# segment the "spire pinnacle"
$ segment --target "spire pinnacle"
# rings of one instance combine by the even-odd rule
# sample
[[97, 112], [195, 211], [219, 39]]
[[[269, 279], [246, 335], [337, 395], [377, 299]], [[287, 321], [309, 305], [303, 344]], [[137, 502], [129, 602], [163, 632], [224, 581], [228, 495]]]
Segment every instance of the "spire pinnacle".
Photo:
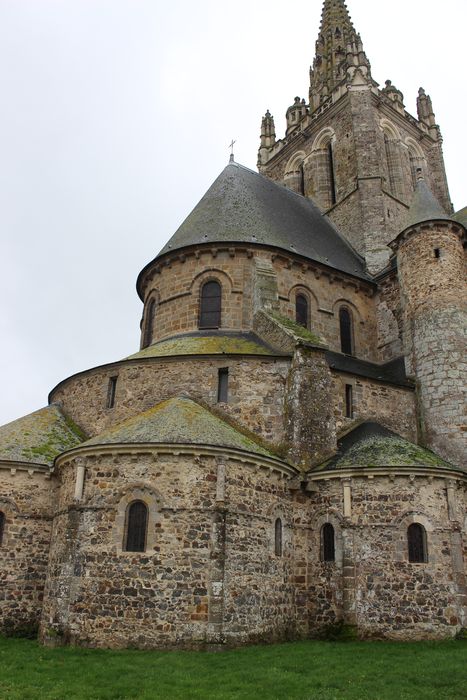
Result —
[[313, 66], [310, 70], [310, 106], [312, 112], [332, 93], [334, 89], [348, 77], [349, 69], [354, 72], [357, 67], [363, 68], [366, 75], [370, 76], [370, 64], [364, 52], [360, 36], [355, 29], [344, 0], [324, 0], [321, 23], [318, 39], [316, 43], [316, 53]]

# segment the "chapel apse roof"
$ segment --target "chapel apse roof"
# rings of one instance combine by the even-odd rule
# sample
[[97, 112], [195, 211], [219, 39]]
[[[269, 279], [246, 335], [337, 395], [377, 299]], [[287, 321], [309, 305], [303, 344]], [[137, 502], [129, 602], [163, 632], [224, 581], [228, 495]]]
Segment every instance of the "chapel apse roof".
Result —
[[355, 468], [414, 467], [453, 471], [464, 471], [447, 462], [438, 455], [405, 439], [379, 424], [374, 422], [363, 422], [341, 437], [338, 441], [338, 450], [334, 456], [316, 468], [310, 473], [325, 471]]
[[188, 216], [157, 257], [193, 245], [224, 243], [236, 243], [263, 245], [288, 251], [357, 277], [369, 280], [363, 260], [350, 246], [330, 221], [311, 200], [237, 163], [231, 162], [222, 172], [198, 204]]
[[148, 358], [171, 357], [190, 355], [261, 355], [268, 356], [282, 354], [267, 344], [252, 332], [244, 333], [234, 333], [214, 331], [202, 331], [183, 334], [157, 342], [130, 356], [126, 359], [131, 360]]
[[162, 402], [151, 409], [126, 421], [80, 445], [80, 447], [90, 447], [96, 445], [151, 443], [155, 444], [200, 445], [237, 449], [270, 458], [277, 459], [274, 455], [253, 440], [246, 436], [199, 404], [187, 398], [173, 398]]
[[52, 404], [33, 413], [0, 427], [0, 460], [20, 462], [52, 466], [55, 457], [60, 453], [78, 446], [85, 438], [84, 434], [66, 417], [62, 414], [58, 406]]

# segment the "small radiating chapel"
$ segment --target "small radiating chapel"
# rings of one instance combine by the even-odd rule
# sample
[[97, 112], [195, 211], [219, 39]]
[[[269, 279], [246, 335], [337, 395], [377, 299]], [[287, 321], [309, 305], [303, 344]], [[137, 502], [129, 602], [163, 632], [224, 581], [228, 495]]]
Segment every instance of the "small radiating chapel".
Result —
[[255, 642], [325, 636], [342, 630], [360, 637], [404, 639], [453, 637], [467, 626], [466, 408], [466, 296], [465, 254], [467, 211], [453, 212], [443, 161], [442, 141], [429, 96], [420, 88], [415, 117], [407, 110], [402, 93], [389, 80], [380, 88], [343, 0], [325, 0], [310, 78], [309, 96], [295, 98], [286, 113], [285, 135], [278, 139], [273, 116], [267, 111], [262, 122], [257, 173], [231, 160], [170, 241], [139, 275], [136, 288], [144, 305], [140, 349], [127, 358], [71, 376], [52, 389], [47, 406], [0, 429], [0, 629], [5, 633], [38, 633], [44, 642], [108, 647], [211, 648]]

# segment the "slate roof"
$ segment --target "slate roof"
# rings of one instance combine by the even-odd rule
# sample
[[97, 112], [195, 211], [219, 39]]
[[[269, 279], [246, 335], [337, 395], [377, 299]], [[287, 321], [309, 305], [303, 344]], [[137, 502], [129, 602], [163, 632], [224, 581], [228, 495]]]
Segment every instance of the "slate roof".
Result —
[[467, 227], [467, 206], [457, 212], [453, 215], [453, 219], [464, 226], [466, 229]]
[[442, 220], [449, 220], [453, 217], [449, 217], [429, 188], [425, 180], [420, 178], [417, 183], [413, 197], [406, 217], [404, 229], [414, 226], [425, 221]]
[[193, 245], [224, 243], [237, 243], [265, 245], [291, 252], [357, 277], [369, 280], [363, 259], [352, 248], [329, 220], [310, 199], [302, 196], [239, 164], [231, 162], [222, 172], [198, 204], [161, 251], [161, 255]]
[[62, 452], [78, 446], [85, 438], [79, 429], [63, 415], [57, 405], [52, 404], [33, 413], [0, 427], [0, 460], [24, 462], [51, 466], [56, 456]]
[[111, 444], [131, 444], [144, 443], [184, 445], [203, 445], [237, 449], [275, 459], [274, 455], [255, 442], [197, 403], [187, 398], [172, 398], [161, 403], [149, 410], [120, 424], [82, 444], [81, 447]]
[[275, 355], [282, 354], [268, 345], [252, 332], [242, 333], [215, 331], [201, 331], [178, 335], [155, 343], [125, 359], [131, 360], [158, 357], [164, 357], [190, 355]]
[[397, 385], [413, 388], [414, 383], [407, 379], [405, 368], [405, 362], [403, 357], [398, 358], [382, 365], [363, 360], [345, 354], [328, 351], [326, 354], [326, 358], [331, 369]]
[[464, 471], [447, 462], [434, 453], [405, 439], [377, 423], [371, 422], [364, 422], [338, 440], [338, 451], [333, 457], [317, 467], [314, 471], [323, 471], [353, 468], [404, 467], [414, 467], [440, 469], [455, 471]]

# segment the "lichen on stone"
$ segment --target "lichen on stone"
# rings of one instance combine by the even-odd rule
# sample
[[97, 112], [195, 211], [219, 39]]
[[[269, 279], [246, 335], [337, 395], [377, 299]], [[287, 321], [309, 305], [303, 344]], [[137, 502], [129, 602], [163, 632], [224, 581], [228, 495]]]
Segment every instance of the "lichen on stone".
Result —
[[10, 423], [0, 428], [0, 460], [15, 461], [51, 466], [56, 456], [60, 453], [73, 448], [80, 444], [86, 437], [82, 431], [67, 417], [60, 410], [58, 406], [51, 405]]
[[434, 453], [424, 448], [397, 437], [384, 437], [376, 436], [359, 442], [346, 451], [344, 455], [337, 460], [334, 467], [338, 468], [359, 466], [364, 467], [409, 466], [431, 467], [451, 469], [451, 465]]
[[323, 340], [319, 335], [300, 325], [290, 318], [281, 315], [276, 312], [269, 311], [268, 314], [270, 316], [277, 322], [299, 339], [315, 345], [324, 346], [325, 344]]
[[225, 335], [187, 336], [160, 341], [128, 357], [127, 359], [138, 359], [156, 357], [163, 357], [187, 355], [243, 354], [248, 355], [271, 355], [271, 349], [250, 337], [246, 338]]
[[238, 449], [273, 458], [273, 454], [250, 438], [235, 429], [213, 413], [197, 403], [187, 398], [173, 398], [162, 402], [151, 409], [127, 420], [102, 434], [97, 436], [86, 442], [83, 446], [110, 444], [123, 444], [148, 443], [204, 445], [210, 445]]

